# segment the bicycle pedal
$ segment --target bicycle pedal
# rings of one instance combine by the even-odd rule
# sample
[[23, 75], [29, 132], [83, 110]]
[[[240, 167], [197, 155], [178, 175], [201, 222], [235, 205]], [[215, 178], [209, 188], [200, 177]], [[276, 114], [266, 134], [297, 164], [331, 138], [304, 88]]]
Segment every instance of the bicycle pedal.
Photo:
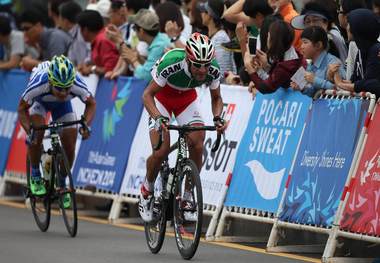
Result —
[[159, 215], [160, 217], [161, 213], [161, 209], [162, 207], [160, 202], [158, 201], [153, 201], [152, 207], [153, 215]]

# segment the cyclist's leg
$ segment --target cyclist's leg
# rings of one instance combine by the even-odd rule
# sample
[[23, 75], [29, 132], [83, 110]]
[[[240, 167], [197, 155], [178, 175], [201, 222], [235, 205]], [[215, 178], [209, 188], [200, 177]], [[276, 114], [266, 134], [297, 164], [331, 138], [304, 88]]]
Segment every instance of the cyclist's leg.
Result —
[[[28, 153], [31, 163], [32, 168], [31, 177], [31, 183], [30, 187], [33, 194], [41, 195], [46, 193], [46, 190], [44, 186], [41, 182], [41, 174], [39, 165], [41, 156], [42, 146], [42, 142], [44, 134], [44, 131], [35, 131], [34, 138], [34, 143], [28, 146]], [[39, 103], [35, 102], [29, 110], [30, 118], [33, 125], [38, 126], [45, 124], [46, 111], [44, 107]]]
[[[203, 145], [205, 137], [205, 131], [195, 131], [187, 134], [187, 139], [189, 154], [190, 159], [194, 161], [199, 171], [201, 170], [202, 165], [203, 149]], [[189, 124], [196, 126], [204, 126], [204, 122], [202, 117], [200, 113], [200, 108], [199, 101], [200, 100], [196, 99], [185, 108], [180, 114], [176, 115], [176, 119], [179, 125]], [[191, 184], [190, 182], [191, 178], [187, 178], [185, 185], [185, 190], [183, 198], [184, 200], [184, 206], [188, 206], [193, 203], [191, 201], [193, 198], [191, 191]]]
[[[151, 155], [148, 157], [147, 162], [147, 172], [146, 177], [148, 182], [154, 184], [154, 182], [157, 176], [161, 166], [161, 164], [165, 159], [168, 156], [170, 147], [170, 137], [169, 132], [164, 132], [163, 136], [164, 140], [159, 150], [155, 151], [153, 151]], [[157, 144], [158, 140], [159, 140], [159, 136], [158, 132], [153, 129], [153, 130], [150, 131], [150, 138], [152, 146]]]
[[[145, 187], [151, 192], [154, 187], [154, 183], [160, 169], [162, 163], [168, 155], [170, 150], [170, 136], [169, 132], [164, 132], [163, 135], [164, 140], [159, 150], [153, 150], [151, 155], [147, 158], [147, 171], [145, 183], [146, 183]], [[154, 120], [151, 118], [149, 118], [150, 139], [152, 147], [158, 143], [159, 139], [159, 134], [154, 128]], [[170, 115], [167, 109], [156, 99], [156, 105], [161, 114], [166, 117], [170, 119]]]
[[[205, 137], [205, 131], [195, 131], [187, 134], [187, 140], [189, 151], [189, 157], [194, 161], [197, 167], [200, 172], [202, 166], [203, 146], [204, 141]], [[176, 119], [179, 125], [189, 124], [195, 126], [204, 126], [204, 122], [200, 112], [200, 107], [198, 98], [192, 102], [181, 112], [177, 115], [176, 113]]]
[[[153, 199], [154, 183], [162, 163], [165, 159], [169, 152], [170, 148], [170, 137], [169, 132], [163, 132], [164, 140], [159, 150], [153, 150], [152, 154], [148, 158], [146, 164], [147, 174], [146, 172], [146, 177], [141, 187], [141, 191], [139, 205], [139, 212], [142, 218], [146, 222], [150, 222], [153, 218]], [[155, 121], [151, 118], [149, 118], [149, 122], [150, 138], [152, 146], [157, 144], [159, 138], [159, 134], [154, 128], [154, 123]], [[167, 117], [171, 117], [168, 112], [157, 100], [156, 105], [160, 112], [162, 114]]]

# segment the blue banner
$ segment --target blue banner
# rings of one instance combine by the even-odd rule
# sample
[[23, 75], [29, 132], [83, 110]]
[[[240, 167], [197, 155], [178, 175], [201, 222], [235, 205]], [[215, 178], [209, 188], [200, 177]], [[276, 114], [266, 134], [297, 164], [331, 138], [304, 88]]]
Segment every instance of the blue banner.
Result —
[[118, 194], [122, 182], [128, 158], [131, 145], [141, 114], [143, 107], [141, 99], [143, 91], [147, 84], [145, 81], [132, 78], [121, 78], [116, 82], [103, 79], [98, 84], [96, 95], [97, 106], [96, 115], [92, 127], [93, 132], [89, 140], [82, 142], [73, 171], [75, 186], [95, 185], [98, 189], [108, 190]]
[[314, 102], [310, 117], [307, 121], [306, 127], [296, 159], [295, 164], [290, 183], [280, 215], [280, 220], [303, 224], [312, 224], [325, 227], [330, 226], [333, 222], [343, 189], [351, 164], [355, 149], [356, 142], [360, 133], [366, 111], [368, 108], [368, 103], [358, 99], [347, 99], [343, 100], [333, 99], [321, 99]]
[[3, 174], [6, 164], [8, 158], [8, 154], [11, 143], [12, 136], [16, 125], [18, 116], [17, 111], [18, 104], [22, 94], [26, 87], [29, 78], [29, 74], [24, 71], [18, 70], [12, 70], [10, 71], [0, 71], [0, 139], [0, 176], [3, 176]]
[[234, 167], [232, 180], [225, 203], [226, 206], [236, 206], [257, 209], [263, 211], [276, 212], [278, 208], [286, 179], [301, 135], [307, 113], [311, 103], [311, 99], [301, 93], [281, 88], [274, 93], [266, 95], [258, 94], [255, 101], [248, 125], [238, 150], [235, 166]]

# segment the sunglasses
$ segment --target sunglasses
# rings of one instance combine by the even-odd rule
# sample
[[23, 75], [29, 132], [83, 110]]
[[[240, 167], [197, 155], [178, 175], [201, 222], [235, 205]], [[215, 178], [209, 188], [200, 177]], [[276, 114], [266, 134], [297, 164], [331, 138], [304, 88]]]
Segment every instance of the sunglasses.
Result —
[[195, 62], [190, 60], [191, 66], [192, 64], [195, 68], [199, 68], [203, 67], [207, 68], [210, 67], [211, 63], [212, 62], [203, 63]]
[[33, 26], [24, 26], [20, 28], [21, 30], [21, 31], [25, 32], [30, 30]]
[[63, 93], [69, 93], [71, 89], [72, 88], [65, 88], [57, 86], [51, 86], [57, 91]]

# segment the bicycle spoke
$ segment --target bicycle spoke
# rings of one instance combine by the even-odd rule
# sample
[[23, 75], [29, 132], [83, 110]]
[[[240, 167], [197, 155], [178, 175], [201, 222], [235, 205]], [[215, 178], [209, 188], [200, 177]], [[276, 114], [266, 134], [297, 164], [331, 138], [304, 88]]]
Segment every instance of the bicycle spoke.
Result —
[[63, 166], [60, 159], [56, 162], [55, 166], [58, 172], [58, 182], [59, 184], [62, 177], [66, 178], [64, 186], [59, 186], [64, 188], [59, 190], [58, 194], [59, 204], [62, 214], [66, 228], [71, 237], [75, 237], [77, 233], [77, 210], [75, 190], [73, 186], [73, 181], [67, 159], [63, 150], [61, 150], [61, 156], [63, 159]]
[[[153, 223], [144, 223], [144, 227], [147, 244], [151, 252], [155, 254], [159, 252], [163, 244], [165, 236], [166, 229], [167, 215], [167, 201], [160, 196], [157, 196], [154, 202], [155, 219]], [[163, 170], [161, 168], [159, 180], [162, 180], [167, 177], [166, 175], [162, 176]], [[162, 181], [162, 185], [165, 186], [165, 182]], [[166, 174], [169, 169], [164, 170]]]
[[198, 171], [194, 162], [188, 159], [185, 159], [182, 169], [182, 180], [177, 183], [174, 205], [174, 223], [177, 245], [182, 257], [185, 259], [191, 259], [194, 255], [197, 249], [199, 243], [201, 232], [203, 211], [202, 190]]

